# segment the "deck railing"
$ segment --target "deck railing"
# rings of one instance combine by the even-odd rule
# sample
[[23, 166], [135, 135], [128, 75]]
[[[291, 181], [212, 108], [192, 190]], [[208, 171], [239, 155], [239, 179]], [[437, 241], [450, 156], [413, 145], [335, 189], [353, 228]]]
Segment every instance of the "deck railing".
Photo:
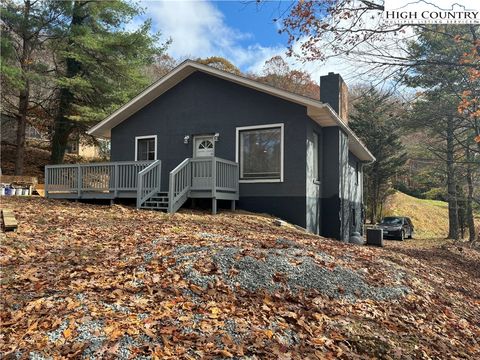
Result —
[[223, 159], [218, 158], [214, 158], [215, 170], [216, 168], [215, 175], [216, 180], [215, 185], [215, 191], [232, 192], [239, 192], [239, 168], [237, 163]]
[[[157, 193], [161, 193], [161, 160], [156, 161], [116, 162], [69, 165], [49, 165], [45, 167], [45, 193], [47, 197], [78, 199], [87, 198], [106, 198], [113, 199], [117, 197], [137, 197], [137, 207], [144, 207], [144, 203]], [[175, 212], [182, 206], [189, 196], [211, 198], [216, 207], [216, 199], [228, 199], [233, 201], [238, 199], [239, 190], [238, 163], [215, 157], [206, 157], [204, 158], [187, 158], [173, 170], [169, 175], [168, 211], [171, 213]], [[216, 211], [212, 204], [212, 212]]]
[[191, 159], [187, 158], [174, 169], [170, 172], [169, 179], [169, 201], [168, 212], [173, 213], [177, 211], [183, 204], [186, 200], [188, 196], [188, 192], [191, 188], [192, 180]]
[[47, 165], [45, 168], [45, 193], [48, 198], [48, 194], [67, 194], [75, 196], [79, 198], [86, 193], [111, 193], [116, 197], [119, 191], [137, 191], [137, 180], [138, 173], [150, 165], [153, 161], [128, 161], [126, 162], [118, 162], [78, 164]]
[[216, 198], [219, 192], [238, 193], [238, 164], [231, 161], [215, 157], [207, 157], [203, 158], [187, 158], [170, 173], [169, 192], [169, 212], [174, 212], [178, 210], [187, 199], [189, 191], [205, 192], [209, 192], [208, 197]]
[[145, 200], [149, 199], [154, 193], [160, 192], [161, 180], [161, 160], [156, 160], [138, 173], [138, 177], [137, 182], [138, 185], [137, 190], [137, 208], [141, 207]]

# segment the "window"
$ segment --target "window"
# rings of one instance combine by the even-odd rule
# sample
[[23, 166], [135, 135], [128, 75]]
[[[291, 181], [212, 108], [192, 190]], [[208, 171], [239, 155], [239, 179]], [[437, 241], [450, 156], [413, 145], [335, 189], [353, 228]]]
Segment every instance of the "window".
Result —
[[213, 145], [212, 141], [208, 140], [203, 140], [199, 145], [199, 149], [213, 149]]
[[157, 136], [155, 135], [153, 136], [146, 136], [136, 137], [135, 150], [135, 161], [152, 160], [157, 160]]
[[313, 176], [315, 181], [319, 181], [319, 138], [318, 134], [314, 132], [313, 135]]
[[357, 161], [355, 164], [355, 172], [356, 180], [355, 184], [358, 185], [359, 183], [360, 166], [360, 163]]
[[77, 154], [78, 156], [79, 150], [79, 140], [77, 139], [75, 140], [70, 140], [67, 142], [66, 151], [64, 151], [68, 154]]
[[240, 180], [254, 182], [279, 182], [283, 181], [283, 124], [273, 124], [275, 125], [255, 126], [237, 128], [237, 161], [240, 167]]

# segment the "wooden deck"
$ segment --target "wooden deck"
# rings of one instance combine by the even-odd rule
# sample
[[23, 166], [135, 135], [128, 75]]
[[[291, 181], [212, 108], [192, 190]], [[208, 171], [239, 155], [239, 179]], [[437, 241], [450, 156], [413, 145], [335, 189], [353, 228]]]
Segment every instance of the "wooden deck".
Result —
[[185, 202], [189, 198], [212, 198], [212, 212], [216, 213], [217, 200], [231, 200], [233, 209], [239, 196], [238, 171], [238, 163], [215, 157], [206, 158], [187, 158], [169, 173], [168, 192], [161, 192], [161, 177], [162, 165], [161, 160], [151, 161], [117, 162], [65, 165], [50, 165], [45, 167], [45, 196], [49, 198], [68, 199], [100, 199], [133, 198], [137, 199], [137, 207], [164, 210], [172, 213], [177, 211]]

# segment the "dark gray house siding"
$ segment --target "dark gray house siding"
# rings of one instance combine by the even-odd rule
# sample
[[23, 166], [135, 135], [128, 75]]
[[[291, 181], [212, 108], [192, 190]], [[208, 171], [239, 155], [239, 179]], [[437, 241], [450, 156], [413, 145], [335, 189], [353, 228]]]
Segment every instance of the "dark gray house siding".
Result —
[[[283, 182], [241, 183], [238, 207], [247, 210], [272, 214], [303, 227], [312, 232], [346, 241], [352, 231], [361, 229], [362, 181], [361, 167], [356, 165], [359, 160], [349, 151], [348, 136], [339, 126], [321, 127], [307, 115], [306, 107], [197, 70], [119, 124], [111, 129], [111, 161], [135, 160], [135, 137], [156, 135], [157, 139], [157, 159], [162, 160], [162, 191], [168, 190], [168, 173], [185, 159], [193, 156], [193, 136], [219, 133], [219, 139], [215, 143], [215, 156], [236, 161], [236, 131], [238, 127], [278, 124], [283, 124], [284, 138]], [[188, 135], [190, 140], [186, 145], [183, 138]], [[324, 95], [330, 90], [321, 88]], [[318, 180], [315, 175], [315, 168], [318, 168]], [[357, 168], [359, 172], [357, 182]]]
[[237, 127], [284, 123], [284, 181], [280, 183], [241, 183], [238, 206], [246, 210], [269, 213], [305, 227], [306, 223], [305, 214], [306, 209], [305, 192], [306, 143], [305, 138], [307, 124], [311, 121], [307, 116], [305, 107], [287, 101], [201, 72], [195, 72], [148, 105], [112, 129], [111, 161], [135, 160], [135, 136], [157, 135], [157, 158], [162, 160], [162, 188], [166, 191], [168, 187], [168, 173], [187, 157], [191, 157], [193, 152], [192, 141], [185, 145], [183, 141], [185, 135], [207, 134], [220, 133], [219, 139], [215, 144], [215, 156], [235, 161]]

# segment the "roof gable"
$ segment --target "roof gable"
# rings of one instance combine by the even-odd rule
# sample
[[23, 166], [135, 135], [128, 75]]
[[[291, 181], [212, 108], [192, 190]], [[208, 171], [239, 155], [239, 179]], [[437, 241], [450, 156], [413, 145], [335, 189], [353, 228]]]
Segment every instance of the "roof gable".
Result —
[[258, 91], [263, 92], [306, 107], [308, 116], [318, 123], [321, 127], [338, 126], [348, 134], [350, 151], [356, 155], [360, 160], [367, 161], [373, 161], [375, 158], [373, 156], [353, 132], [338, 116], [329, 105], [316, 100], [273, 87], [248, 78], [223, 71], [189, 60], [187, 60], [178, 66], [169, 73], [148, 87], [127, 103], [122, 106], [105, 119], [88, 130], [88, 134], [100, 137], [110, 137], [110, 133], [111, 129], [122, 122], [192, 74], [198, 70], [205, 73]]

